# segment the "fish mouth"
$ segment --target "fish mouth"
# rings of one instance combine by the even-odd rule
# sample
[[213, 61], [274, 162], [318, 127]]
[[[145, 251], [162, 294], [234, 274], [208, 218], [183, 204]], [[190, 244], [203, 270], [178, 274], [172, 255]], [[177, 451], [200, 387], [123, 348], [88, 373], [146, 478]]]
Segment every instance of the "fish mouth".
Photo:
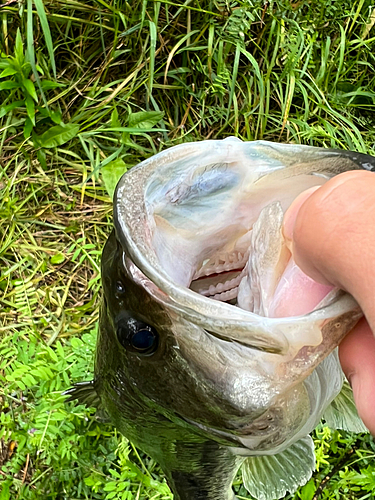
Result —
[[[308, 277], [298, 275], [282, 236], [282, 221], [284, 212], [295, 198], [307, 188], [324, 184], [330, 177], [342, 171], [359, 167], [340, 153], [304, 146], [287, 146], [262, 142], [246, 143], [232, 137], [222, 141], [208, 141], [177, 146], [163, 152], [135, 167], [123, 177], [117, 188], [114, 207], [117, 236], [134, 265], [129, 272], [133, 278], [144, 286], [148, 278], [147, 290], [153, 297], [178, 315], [220, 337], [272, 352], [286, 353], [292, 345], [294, 353], [304, 346], [317, 345], [322, 341], [321, 327], [325, 322], [357, 308], [355, 301], [349, 296], [316, 287]], [[297, 308], [285, 308], [282, 303], [292, 304], [298, 287], [313, 299]], [[288, 288], [288, 281], [291, 277], [299, 286]], [[287, 292], [292, 300], [283, 300]]]

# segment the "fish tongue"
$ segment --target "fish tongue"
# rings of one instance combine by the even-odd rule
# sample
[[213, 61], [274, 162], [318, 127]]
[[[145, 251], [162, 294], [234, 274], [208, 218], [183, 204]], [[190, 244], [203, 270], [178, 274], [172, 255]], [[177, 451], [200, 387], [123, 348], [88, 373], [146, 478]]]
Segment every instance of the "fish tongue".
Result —
[[286, 246], [282, 231], [282, 225], [284, 214], [280, 202], [275, 202], [265, 207], [262, 211], [253, 228], [246, 276], [240, 282], [237, 302], [239, 307], [253, 312], [259, 315], [269, 317], [282, 317], [302, 315], [312, 311], [333, 288], [315, 282], [301, 271], [295, 263], [290, 252]]

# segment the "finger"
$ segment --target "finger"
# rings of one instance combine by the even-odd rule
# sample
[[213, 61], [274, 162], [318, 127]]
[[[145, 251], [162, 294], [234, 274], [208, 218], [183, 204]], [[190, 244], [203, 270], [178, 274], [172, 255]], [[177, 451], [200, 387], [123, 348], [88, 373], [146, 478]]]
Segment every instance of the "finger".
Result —
[[325, 284], [329, 283], [344, 289], [351, 293], [360, 304], [373, 330], [375, 329], [375, 296], [373, 292], [375, 285], [375, 268], [373, 256], [375, 247], [375, 174], [367, 171], [351, 171], [337, 176], [305, 198], [300, 206], [293, 204], [285, 216], [284, 229], [285, 236], [293, 241], [292, 248], [293, 256], [298, 266], [314, 280]]
[[283, 234], [288, 246], [292, 247], [293, 239], [294, 227], [298, 213], [301, 207], [308, 198], [317, 190], [321, 188], [321, 184], [310, 188], [304, 191], [297, 196], [288, 209], [285, 214], [283, 224]]
[[358, 324], [346, 337], [339, 346], [339, 355], [343, 370], [351, 385], [353, 390], [354, 398], [359, 414], [365, 424], [373, 435], [375, 435], [375, 338], [366, 320], [362, 319]]

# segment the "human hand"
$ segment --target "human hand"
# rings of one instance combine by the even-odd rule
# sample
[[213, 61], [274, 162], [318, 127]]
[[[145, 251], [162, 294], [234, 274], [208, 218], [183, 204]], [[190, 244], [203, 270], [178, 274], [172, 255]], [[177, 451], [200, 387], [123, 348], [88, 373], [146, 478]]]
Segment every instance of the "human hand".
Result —
[[359, 415], [372, 434], [375, 435], [375, 338], [374, 334], [375, 330], [375, 173], [364, 171], [351, 171], [336, 176], [321, 187], [311, 188], [300, 195], [286, 212], [284, 220], [284, 234], [298, 266], [315, 281], [325, 284], [332, 284], [347, 291], [356, 299], [363, 311], [365, 316], [345, 338], [339, 346], [339, 355], [342, 368], [352, 387]]

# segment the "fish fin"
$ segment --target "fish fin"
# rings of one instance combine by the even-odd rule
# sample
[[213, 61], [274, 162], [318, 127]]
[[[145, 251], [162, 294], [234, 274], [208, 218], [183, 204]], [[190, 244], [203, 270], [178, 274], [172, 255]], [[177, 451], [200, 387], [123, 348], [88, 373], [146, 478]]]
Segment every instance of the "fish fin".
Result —
[[287, 492], [294, 493], [298, 487], [303, 485], [310, 479], [315, 468], [315, 460], [314, 445], [311, 437], [308, 435], [286, 449], [282, 452], [275, 455], [259, 456], [254, 456], [247, 458], [242, 466], [242, 476], [244, 486], [251, 495], [259, 500], [270, 500], [279, 499], [285, 496]]
[[67, 395], [69, 396], [66, 401], [71, 401], [78, 400], [79, 404], [84, 404], [90, 407], [94, 407], [99, 408], [101, 404], [100, 398], [97, 392], [95, 385], [95, 380], [90, 380], [92, 381], [79, 382], [69, 389], [63, 392], [63, 395]]
[[73, 387], [63, 392], [63, 395], [68, 395], [67, 402], [77, 400], [79, 404], [84, 404], [89, 407], [93, 407], [97, 409], [95, 416], [96, 420], [103, 423], [109, 423], [110, 421], [109, 417], [102, 405], [100, 397], [97, 391], [95, 379], [91, 381], [88, 381], [76, 383]]
[[369, 432], [358, 415], [353, 396], [352, 390], [348, 382], [345, 381], [340, 393], [338, 395], [327, 408], [323, 414], [323, 418], [326, 422], [327, 426], [333, 429], [340, 429], [356, 433]]

